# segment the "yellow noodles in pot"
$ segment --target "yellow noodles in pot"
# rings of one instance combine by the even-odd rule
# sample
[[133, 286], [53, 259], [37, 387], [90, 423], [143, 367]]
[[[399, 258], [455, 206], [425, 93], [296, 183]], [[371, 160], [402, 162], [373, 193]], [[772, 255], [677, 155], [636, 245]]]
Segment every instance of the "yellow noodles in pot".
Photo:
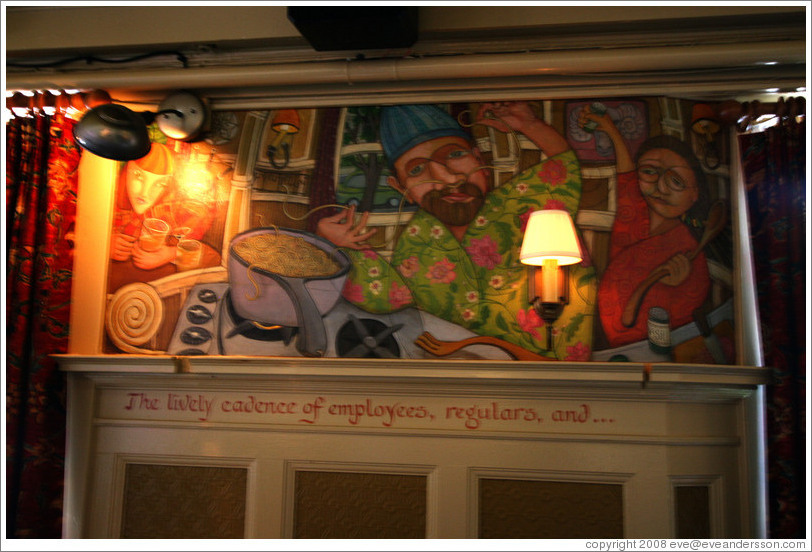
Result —
[[340, 270], [341, 266], [324, 251], [300, 237], [292, 236], [281, 233], [270, 233], [251, 236], [246, 238], [233, 245], [234, 252], [242, 259], [249, 264], [249, 277], [251, 268], [259, 268], [286, 277], [301, 277], [310, 278], [331, 276]]

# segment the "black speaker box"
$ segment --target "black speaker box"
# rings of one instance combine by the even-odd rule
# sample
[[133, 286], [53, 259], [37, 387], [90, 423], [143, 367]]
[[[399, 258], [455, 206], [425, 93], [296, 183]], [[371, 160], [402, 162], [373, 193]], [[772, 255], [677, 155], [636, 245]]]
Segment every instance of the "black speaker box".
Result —
[[316, 51], [384, 49], [411, 47], [418, 39], [418, 8], [413, 6], [397, 7], [356, 7], [352, 6], [336, 7], [320, 6], [316, 7], [287, 7], [288, 18]]

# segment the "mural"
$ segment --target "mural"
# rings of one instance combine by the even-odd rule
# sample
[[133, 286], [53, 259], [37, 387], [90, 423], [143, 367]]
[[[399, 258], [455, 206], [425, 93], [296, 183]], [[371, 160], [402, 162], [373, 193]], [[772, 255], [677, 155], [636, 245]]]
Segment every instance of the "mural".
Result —
[[[698, 155], [707, 138], [692, 136], [689, 101], [654, 97], [646, 98], [399, 105], [212, 113], [210, 128], [197, 143], [176, 142], [152, 129], [153, 147], [145, 158], [122, 164], [118, 180], [108, 275], [105, 353], [381, 358], [674, 362], [730, 364], [734, 362], [732, 258], [726, 161], [715, 157], [712, 168]], [[557, 276], [565, 285], [553, 318], [539, 308], [542, 285], [550, 285], [539, 268], [520, 263], [520, 249], [531, 212], [552, 209], [565, 211], [574, 219], [581, 259]]]

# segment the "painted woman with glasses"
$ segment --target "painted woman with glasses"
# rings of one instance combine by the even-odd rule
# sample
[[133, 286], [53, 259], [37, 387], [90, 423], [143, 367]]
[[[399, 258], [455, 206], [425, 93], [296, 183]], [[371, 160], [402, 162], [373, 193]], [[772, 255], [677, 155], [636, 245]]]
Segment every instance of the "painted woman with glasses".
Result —
[[[650, 138], [640, 146], [633, 161], [624, 140], [608, 114], [597, 115], [586, 109], [581, 116], [581, 122], [594, 121], [598, 129], [608, 134], [614, 146], [617, 165], [617, 209], [610, 240], [609, 262], [600, 280], [598, 291], [598, 309], [603, 329], [611, 348], [647, 339], [647, 313], [651, 307], [662, 307], [669, 313], [672, 329], [691, 322], [694, 311], [707, 300], [711, 282], [706, 257], [701, 251], [694, 256], [708, 209], [708, 189], [700, 163], [687, 144], [671, 136], [663, 135]], [[635, 293], [652, 273], [661, 269], [667, 274], [645, 292], [639, 305], [629, 305], [641, 295]], [[633, 310], [640, 314], [631, 319], [623, 314]]]

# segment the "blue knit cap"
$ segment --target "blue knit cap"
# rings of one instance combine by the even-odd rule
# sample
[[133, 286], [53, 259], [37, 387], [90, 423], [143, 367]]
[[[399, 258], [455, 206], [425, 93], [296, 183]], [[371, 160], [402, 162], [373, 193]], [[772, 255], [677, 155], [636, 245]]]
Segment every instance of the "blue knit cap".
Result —
[[423, 142], [436, 138], [448, 136], [458, 136], [470, 142], [471, 136], [462, 129], [458, 122], [445, 111], [435, 105], [424, 105], [409, 105], [387, 106], [381, 108], [380, 125], [380, 138], [383, 149], [389, 163], [393, 165], [400, 156], [413, 147]]

